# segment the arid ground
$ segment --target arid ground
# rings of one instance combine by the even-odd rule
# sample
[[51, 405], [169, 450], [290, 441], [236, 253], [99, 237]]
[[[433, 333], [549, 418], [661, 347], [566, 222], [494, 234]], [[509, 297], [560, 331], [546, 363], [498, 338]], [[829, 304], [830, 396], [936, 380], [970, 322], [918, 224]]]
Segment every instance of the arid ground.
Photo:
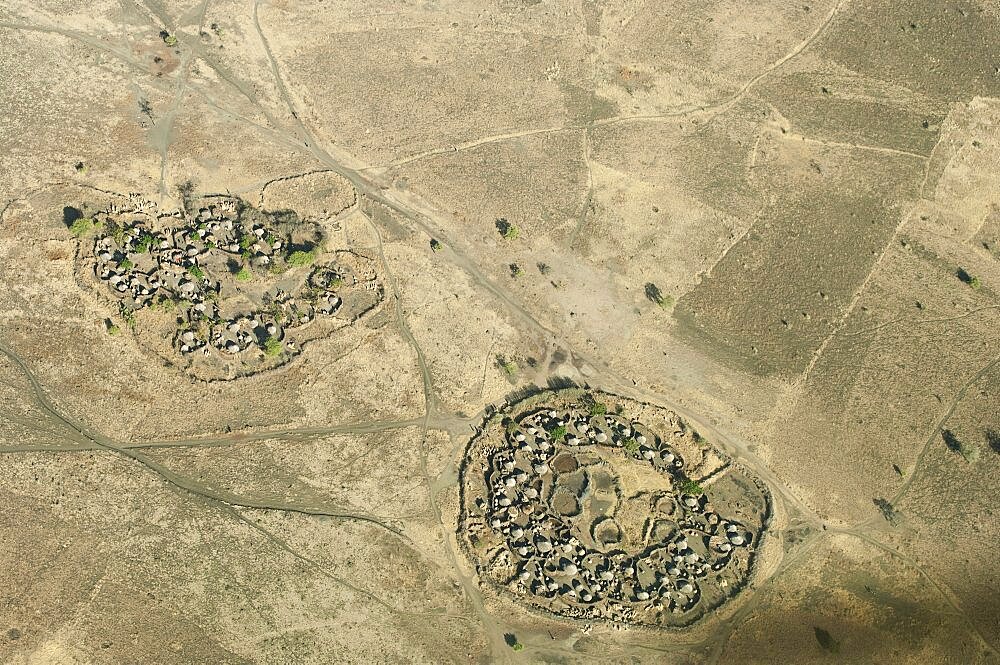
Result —
[[[1000, 7], [995, 0], [666, 0], [510, 0], [406, 2], [323, 0], [4, 0], [0, 10], [0, 663], [59, 663], [999, 663], [1000, 645]], [[656, 627], [547, 614], [493, 587], [463, 546], [461, 470], [470, 442], [491, 415], [546, 388], [576, 386], [671, 412], [767, 489], [771, 505], [750, 582], [735, 598], [687, 625]], [[258, 236], [294, 249], [297, 222], [323, 229], [314, 242], [265, 266], [251, 238], [210, 271], [185, 246], [156, 246], [184, 282], [202, 278], [203, 296], [248, 323], [232, 340], [205, 322], [197, 364], [176, 357], [201, 320], [177, 281], [178, 309], [133, 308], [95, 275], [95, 254], [108, 251], [107, 274], [143, 300], [150, 243], [102, 223], [106, 211], [149, 204], [162, 234], [187, 219], [208, 248], [222, 217], [198, 216], [215, 196], [284, 221]], [[361, 255], [375, 305], [362, 316], [314, 325], [295, 310], [301, 333], [263, 337], [276, 288], [310, 299], [308, 262]], [[323, 282], [333, 303], [340, 276]]]

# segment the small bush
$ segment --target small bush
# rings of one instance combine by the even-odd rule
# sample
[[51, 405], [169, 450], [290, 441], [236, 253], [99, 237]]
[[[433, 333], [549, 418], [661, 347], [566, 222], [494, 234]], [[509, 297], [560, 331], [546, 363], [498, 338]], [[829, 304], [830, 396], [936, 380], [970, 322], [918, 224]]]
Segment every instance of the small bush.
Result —
[[605, 404], [600, 402], [594, 401], [590, 406], [590, 415], [592, 416], [605, 415], [607, 412], [607, 408]]
[[958, 451], [968, 463], [973, 464], [977, 462], [979, 458], [980, 452], [979, 446], [977, 445], [966, 442], [963, 441]]
[[957, 452], [969, 463], [975, 463], [979, 457], [979, 446], [963, 439], [959, 439], [951, 430], [944, 429], [941, 434], [947, 448], [953, 452]]
[[623, 443], [623, 447], [625, 451], [633, 455], [638, 454], [640, 445], [637, 440], [633, 439], [628, 439]]
[[699, 495], [704, 493], [704, 490], [698, 483], [691, 479], [686, 478], [679, 483], [679, 489], [682, 493], [692, 495]]
[[168, 35], [163, 38], [164, 43], [170, 47], [175, 47], [178, 43], [178, 39], [175, 35]]
[[506, 240], [516, 240], [519, 236], [519, 231], [518, 227], [510, 223], [504, 218], [496, 219], [496, 227], [501, 236]]
[[432, 251], [437, 252], [442, 251], [443, 247], [442, 243], [436, 239], [430, 239], [430, 246]]
[[518, 373], [518, 365], [512, 360], [510, 360], [502, 356], [497, 356], [497, 364], [509, 378], [513, 378]]
[[150, 304], [151, 309], [153, 310], [167, 313], [175, 311], [178, 303], [173, 299], [165, 295], [161, 295]]
[[264, 340], [263, 347], [265, 354], [272, 357], [280, 354], [283, 350], [283, 345], [280, 340], [272, 336], [269, 336]]
[[112, 336], [117, 336], [120, 332], [120, 327], [113, 323], [109, 323], [106, 327], [108, 334]]
[[124, 271], [128, 271], [132, 269], [135, 265], [128, 259], [124, 259], [119, 265], [120, 269]]
[[648, 283], [644, 286], [646, 298], [663, 309], [669, 309], [673, 307], [675, 303], [674, 298], [671, 296], [662, 292], [659, 287], [652, 283]]
[[121, 304], [119, 310], [120, 310], [120, 314], [123, 320], [131, 329], [135, 329], [137, 322], [134, 310], [131, 309], [123, 304]]
[[524, 645], [517, 640], [516, 636], [512, 633], [507, 633], [503, 636], [506, 643], [512, 650], [516, 651], [520, 651], [524, 649]]
[[190, 275], [195, 278], [201, 280], [205, 278], [205, 274], [203, 269], [197, 265], [192, 265], [186, 270]]
[[246, 266], [242, 266], [236, 274], [237, 280], [242, 281], [250, 281], [253, 276], [250, 270]]
[[95, 228], [96, 224], [94, 218], [85, 217], [81, 217], [72, 222], [69, 229], [72, 235], [79, 238], [88, 233]]
[[523, 269], [516, 263], [511, 263], [509, 266], [511, 276], [514, 278], [517, 278], [523, 275], [524, 273]]
[[151, 251], [154, 247], [156, 239], [152, 234], [145, 232], [141, 236], [136, 245], [136, 252], [141, 253], [146, 253]]
[[115, 241], [119, 245], [124, 245], [124, 240], [125, 228], [113, 220], [108, 220], [107, 225], [107, 232]]
[[554, 440], [559, 440], [565, 437], [567, 433], [566, 427], [562, 426], [556, 426], [550, 433]]
[[301, 267], [310, 265], [316, 260], [316, 254], [315, 250], [306, 251], [302, 250], [297, 250], [290, 253], [286, 258], [288, 265], [295, 267]]
[[981, 282], [979, 278], [973, 275], [963, 268], [958, 268], [956, 275], [962, 282], [974, 289], [979, 289], [981, 286]]

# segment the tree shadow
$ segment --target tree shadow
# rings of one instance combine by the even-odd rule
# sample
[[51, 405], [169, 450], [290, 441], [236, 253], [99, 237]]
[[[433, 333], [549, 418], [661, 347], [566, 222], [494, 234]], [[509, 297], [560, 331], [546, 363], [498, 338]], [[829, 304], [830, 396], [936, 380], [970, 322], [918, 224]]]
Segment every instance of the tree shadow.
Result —
[[830, 633], [821, 627], [814, 626], [814, 633], [817, 641], [822, 649], [827, 652], [835, 654], [840, 651], [840, 643], [832, 637]]
[[881, 497], [873, 498], [873, 503], [879, 510], [883, 516], [890, 525], [895, 526], [899, 524], [900, 518], [900, 514], [895, 508], [890, 501]]
[[941, 432], [943, 440], [947, 448], [953, 452], [961, 452], [962, 445], [958, 438], [951, 430], [946, 429]]
[[76, 207], [66, 206], [63, 209], [63, 221], [66, 227], [68, 228], [72, 227], [73, 223], [80, 219], [84, 216], [82, 211]]

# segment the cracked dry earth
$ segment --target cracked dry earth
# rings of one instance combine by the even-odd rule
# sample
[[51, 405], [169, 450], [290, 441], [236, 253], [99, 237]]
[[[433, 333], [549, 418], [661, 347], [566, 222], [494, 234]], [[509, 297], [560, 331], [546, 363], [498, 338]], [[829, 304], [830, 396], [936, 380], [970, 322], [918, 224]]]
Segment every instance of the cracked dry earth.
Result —
[[[0, 663], [996, 663], [1000, 658], [1000, 558], [995, 547], [1000, 460], [1000, 9], [992, 1], [614, 2], [349, 3], [326, 0], [93, 0], [10, 0], [0, 5], [0, 609]], [[616, 506], [610, 515], [581, 484], [552, 504], [590, 519], [603, 548], [660, 533], [668, 561], [610, 567], [578, 553], [531, 569], [524, 591], [555, 592], [565, 605], [540, 608], [518, 591], [519, 570], [502, 577], [469, 550], [467, 459], [493, 415], [567, 385], [642, 406], [638, 428], [667, 412], [767, 492], [767, 520], [734, 515], [721, 480], [696, 464], [679, 476], [622, 471], [620, 449], [574, 453], [559, 463], [569, 484], [611, 468]], [[186, 251], [165, 283], [192, 327], [178, 328], [167, 311], [125, 307], [104, 284], [81, 288], [107, 270], [138, 305], [153, 267], [144, 234], [98, 245], [103, 230], [78, 221], [134, 199], [191, 228], [162, 251]], [[365, 256], [365, 281], [377, 280], [379, 304], [288, 350], [284, 329], [317, 309], [259, 312], [272, 282], [339, 308], [346, 272], [331, 268], [317, 277], [287, 250], [300, 249], [321, 268], [338, 256]], [[207, 279], [221, 304], [217, 364], [200, 373], [175, 359], [197, 346], [195, 306], [215, 297], [182, 284]], [[249, 224], [249, 247], [210, 226], [226, 222], [197, 201], [218, 199], [281, 217], [290, 227]], [[619, 592], [648, 622], [565, 611], [602, 597], [601, 574], [631, 575]], [[679, 451], [646, 433], [623, 439], [635, 469], [672, 455], [692, 465], [699, 446]], [[715, 581], [700, 569], [749, 542], [753, 572]], [[744, 581], [738, 593], [692, 619], [668, 620], [717, 583]], [[232, 267], [198, 258], [210, 243], [198, 230], [235, 242]], [[698, 527], [676, 535], [657, 528], [658, 511]], [[503, 523], [511, 558], [526, 545]], [[676, 480], [696, 483], [706, 496], [670, 490]]]

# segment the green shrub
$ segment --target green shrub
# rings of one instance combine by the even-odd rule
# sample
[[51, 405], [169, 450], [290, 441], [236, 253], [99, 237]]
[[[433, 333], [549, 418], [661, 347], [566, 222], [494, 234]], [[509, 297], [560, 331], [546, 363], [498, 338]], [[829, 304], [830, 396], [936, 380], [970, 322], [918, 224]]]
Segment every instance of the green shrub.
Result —
[[249, 269], [244, 265], [236, 274], [237, 280], [242, 281], [250, 281], [253, 275]]
[[112, 323], [107, 326], [107, 330], [108, 334], [112, 336], [116, 336], [120, 333], [120, 327]]
[[287, 257], [287, 262], [290, 266], [299, 267], [310, 265], [316, 260], [316, 254], [315, 250], [306, 251], [302, 250], [297, 250], [290, 253]]
[[567, 433], [566, 427], [562, 426], [556, 426], [550, 433], [554, 440], [559, 440], [565, 437]]
[[607, 413], [607, 409], [606, 404], [599, 402], [594, 401], [590, 406], [590, 415], [593, 416], [604, 415]]
[[145, 253], [149, 252], [153, 249], [156, 239], [152, 234], [145, 232], [141, 236], [136, 245], [136, 252], [141, 253]]
[[69, 229], [72, 235], [79, 238], [86, 234], [95, 228], [96, 224], [94, 218], [82, 217], [77, 219], [70, 225]]
[[283, 345], [280, 340], [272, 336], [269, 336], [264, 340], [263, 347], [265, 354], [272, 357], [280, 354], [283, 350]]
[[173, 35], [168, 35], [163, 38], [164, 43], [168, 46], [173, 47], [178, 44], [178, 38]]
[[692, 495], [699, 495], [705, 492], [703, 489], [696, 481], [686, 478], [680, 482], [678, 488], [682, 493]]
[[628, 439], [623, 443], [623, 447], [625, 451], [633, 455], [639, 454], [640, 445], [637, 440], [633, 439]]
[[157, 299], [152, 302], [150, 306], [154, 311], [166, 312], [167, 313], [175, 311], [178, 303], [173, 299], [165, 295], [160, 295]]
[[509, 267], [512, 278], [517, 278], [523, 275], [524, 273], [523, 269], [516, 263], [510, 263]]
[[191, 265], [186, 271], [193, 277], [200, 280], [204, 279], [205, 275], [204, 271], [200, 266], [196, 265]]
[[130, 270], [135, 266], [129, 259], [125, 259], [119, 264], [120, 270], [126, 271]]
[[525, 648], [523, 644], [519, 642], [515, 642], [515, 643], [511, 645], [512, 650], [515, 651], [521, 651]]
[[431, 239], [430, 244], [432, 251], [437, 252], [442, 251], [443, 247], [442, 243], [436, 239]]
[[124, 240], [125, 228], [113, 220], [108, 220], [107, 226], [107, 230], [109, 234], [115, 241], [120, 246], [124, 244]]
[[512, 378], [518, 373], [518, 365], [513, 361], [500, 357], [498, 360], [498, 364], [507, 376]]

